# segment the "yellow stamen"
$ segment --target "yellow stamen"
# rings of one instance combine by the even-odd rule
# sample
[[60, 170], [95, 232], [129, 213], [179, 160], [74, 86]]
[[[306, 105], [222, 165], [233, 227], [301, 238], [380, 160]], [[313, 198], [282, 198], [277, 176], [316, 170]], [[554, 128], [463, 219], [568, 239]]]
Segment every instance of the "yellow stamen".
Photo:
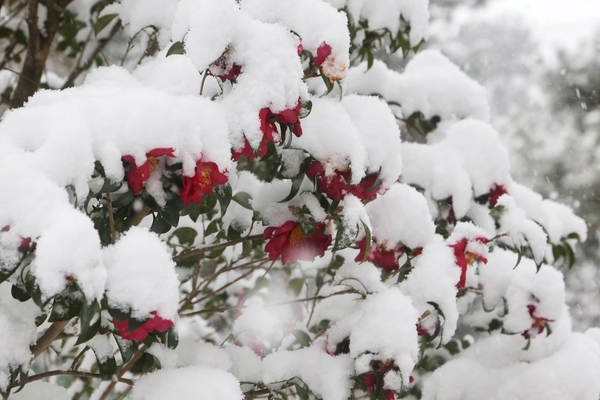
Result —
[[201, 188], [205, 188], [207, 186], [211, 183], [211, 180], [210, 175], [212, 171], [212, 168], [208, 166], [203, 166], [202, 169], [201, 173], [201, 177], [198, 183], [198, 184]]
[[289, 238], [289, 243], [293, 245], [294, 246], [299, 246], [303, 244], [306, 240], [306, 237], [299, 226], [295, 226], [290, 233]]
[[149, 158], [148, 156], [148, 161], [150, 173], [153, 173], [155, 170], [159, 162], [159, 159], [156, 157], [150, 156]]
[[469, 252], [467, 252], [466, 255], [466, 259], [467, 265], [472, 266], [476, 259], [476, 254]]

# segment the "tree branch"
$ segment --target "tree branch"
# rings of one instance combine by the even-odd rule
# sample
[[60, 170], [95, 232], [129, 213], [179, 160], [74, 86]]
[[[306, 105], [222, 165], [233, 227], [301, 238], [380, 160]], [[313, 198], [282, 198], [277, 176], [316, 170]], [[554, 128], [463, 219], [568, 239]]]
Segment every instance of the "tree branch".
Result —
[[53, 323], [38, 340], [32, 351], [32, 355], [31, 362], [35, 359], [47, 349], [50, 345], [58, 336], [63, 330], [69, 322], [70, 320], [65, 321], [58, 321]]
[[218, 250], [244, 242], [255, 240], [262, 239], [262, 234], [258, 234], [244, 237], [239, 239], [235, 239], [227, 242], [201, 248], [182, 253], [177, 256], [173, 257], [173, 259], [175, 262], [191, 257]]
[[[31, 376], [27, 377], [27, 383], [54, 376], [67, 375], [88, 378], [95, 378], [100, 379], [101, 377], [99, 374], [87, 372], [68, 370], [57, 370], [45, 372]], [[131, 386], [134, 384], [134, 381], [130, 379], [120, 377], [116, 377], [117, 381], [123, 383], [127, 384]], [[17, 382], [13, 387], [20, 385]]]
[[91, 54], [86, 61], [82, 64], [78, 63], [76, 67], [72, 70], [67, 79], [62, 87], [62, 89], [68, 88], [73, 86], [75, 81], [79, 76], [79, 75], [92, 66], [95, 59], [99, 55], [118, 32], [121, 28], [121, 22], [119, 19], [113, 27], [108, 37], [100, 41], [98, 45]]

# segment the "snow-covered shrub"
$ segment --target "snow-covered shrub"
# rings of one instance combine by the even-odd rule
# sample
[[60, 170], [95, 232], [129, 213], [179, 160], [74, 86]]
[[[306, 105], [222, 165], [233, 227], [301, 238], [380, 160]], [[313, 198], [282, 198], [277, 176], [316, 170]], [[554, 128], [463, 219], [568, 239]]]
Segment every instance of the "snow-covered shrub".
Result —
[[[484, 90], [437, 51], [417, 52], [428, 32], [428, 0], [195, 0], [92, 2], [81, 1], [68, 8], [69, 18], [87, 15], [81, 33], [126, 36], [112, 43], [112, 53], [127, 45], [122, 64], [93, 68], [76, 88], [37, 91], [24, 106], [7, 111], [0, 125], [0, 390], [5, 398], [40, 398], [40, 392], [53, 393], [40, 379], [61, 385], [52, 398], [130, 398], [138, 400], [166, 399], [320, 398], [324, 400], [417, 398], [432, 399], [597, 399], [600, 392], [600, 333], [572, 333], [561, 273], [551, 265], [571, 262], [574, 242], [586, 239], [586, 224], [566, 207], [544, 199], [511, 179], [507, 152], [490, 124]], [[412, 58], [402, 74], [388, 69], [375, 55], [399, 51]], [[128, 52], [141, 43], [139, 32], [147, 33], [146, 51], [133, 63]], [[401, 133], [409, 131], [419, 141], [401, 143]]]

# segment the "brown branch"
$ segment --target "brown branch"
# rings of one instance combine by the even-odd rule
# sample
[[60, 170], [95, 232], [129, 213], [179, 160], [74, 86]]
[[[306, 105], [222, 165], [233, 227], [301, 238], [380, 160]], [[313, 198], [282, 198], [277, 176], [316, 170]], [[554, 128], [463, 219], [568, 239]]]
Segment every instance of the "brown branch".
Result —
[[143, 354], [147, 347], [146, 345], [142, 345], [136, 352], [129, 361], [129, 362], [119, 368], [115, 375], [116, 380], [112, 380], [98, 400], [105, 400], [113, 389], [118, 381], [121, 381], [122, 377], [126, 372], [130, 370]]
[[89, 346], [85, 346], [81, 351], [74, 359], [69, 369], [73, 371], [74, 371], [76, 366], [79, 361], [83, 356], [90, 348]]
[[[121, 22], [117, 21], [111, 30], [108, 37], [100, 41], [99, 41], [98, 45], [84, 63], [82, 64], [78, 62], [76, 67], [72, 70], [67, 79], [62, 87], [62, 89], [68, 88], [73, 86], [75, 81], [79, 76], [79, 75], [92, 66], [94, 61], [99, 54], [103, 51], [108, 44], [116, 35], [121, 28]], [[83, 49], [82, 52], [83, 55]]]
[[[54, 376], [65, 375], [75, 376], [79, 377], [88, 378], [101, 378], [100, 374], [79, 371], [65, 370], [57, 370], [45, 372], [31, 376], [27, 377], [26, 383], [28, 383], [39, 380]], [[123, 383], [127, 384], [131, 386], [134, 384], [134, 381], [130, 379], [120, 377], [116, 377], [117, 381]], [[17, 382], [13, 387], [20, 385]]]
[[257, 235], [248, 236], [241, 238], [232, 240], [227, 242], [201, 248], [182, 253], [177, 256], [173, 257], [173, 259], [175, 262], [191, 257], [218, 250], [231, 246], [244, 242], [253, 240], [262, 239], [262, 233]]
[[109, 193], [106, 197], [107, 205], [107, 209], [109, 221], [111, 240], [111, 244], [115, 244], [116, 240], [116, 234], [114, 216], [113, 212], [112, 201]]
[[38, 90], [41, 79], [53, 40], [59, 28], [63, 13], [66, 7], [72, 0], [55, 0], [46, 2], [47, 14], [43, 30], [38, 29], [38, 0], [28, 0], [28, 14], [26, 19], [29, 35], [27, 47], [27, 51], [21, 73], [10, 104], [10, 108], [22, 107], [26, 100]]
[[[364, 298], [363, 294], [352, 289], [342, 291], [333, 293], [329, 295], [325, 296], [315, 296], [307, 298], [298, 299], [282, 302], [267, 304], [264, 305], [264, 307], [276, 307], [284, 305], [299, 303], [310, 301], [314, 301], [323, 300], [334, 296], [348, 294], [359, 294]], [[201, 314], [212, 313], [216, 313], [247, 308], [249, 306], [241, 305], [236, 306], [226, 307], [221, 308], [205, 309], [184, 314], [179, 315], [182, 317], [187, 317]]]
[[267, 262], [264, 262], [252, 268], [248, 271], [237, 278], [221, 287], [209, 295], [204, 296], [199, 299], [192, 301], [191, 304], [196, 304], [215, 296], [216, 294], [220, 293], [232, 285], [245, 278], [252, 273], [258, 268], [265, 264]]
[[38, 340], [32, 351], [32, 355], [31, 362], [35, 359], [47, 349], [63, 330], [69, 322], [70, 320], [65, 321], [58, 321], [53, 323], [44, 333]]

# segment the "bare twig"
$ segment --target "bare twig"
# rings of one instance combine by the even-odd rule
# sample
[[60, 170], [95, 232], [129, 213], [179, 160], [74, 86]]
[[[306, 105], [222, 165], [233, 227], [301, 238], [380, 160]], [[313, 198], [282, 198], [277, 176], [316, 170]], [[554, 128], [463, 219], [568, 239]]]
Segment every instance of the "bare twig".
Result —
[[[117, 21], [111, 30], [109, 36], [98, 43], [98, 45], [82, 65], [78, 60], [76, 67], [72, 70], [62, 88], [63, 89], [73, 86], [75, 81], [79, 75], [92, 66], [95, 59], [104, 49], [108, 44], [115, 36], [121, 28], [121, 22]], [[83, 55], [83, 48], [80, 54]]]
[[31, 362], [35, 359], [47, 349], [50, 345], [58, 336], [63, 330], [69, 322], [70, 320], [65, 321], [60, 321], [54, 322], [38, 340], [32, 351], [32, 355]]
[[107, 193], [106, 198], [107, 205], [107, 209], [109, 221], [111, 240], [111, 244], [115, 244], [116, 240], [116, 234], [114, 216], [113, 212], [112, 201], [110, 196], [111, 195]]
[[227, 242], [201, 248], [193, 250], [180, 254], [172, 258], [176, 262], [184, 259], [198, 255], [201, 255], [207, 252], [210, 252], [222, 249], [231, 246], [244, 242], [253, 240], [262, 239], [263, 235], [259, 234], [257, 235], [248, 236], [241, 238], [232, 240]]
[[[87, 372], [68, 370], [56, 370], [45, 372], [27, 377], [27, 383], [54, 376], [67, 375], [88, 378], [95, 378], [100, 379], [101, 377], [99, 374]], [[134, 384], [134, 381], [130, 379], [120, 377], [116, 377], [117, 381], [123, 383], [127, 384], [131, 386]]]

